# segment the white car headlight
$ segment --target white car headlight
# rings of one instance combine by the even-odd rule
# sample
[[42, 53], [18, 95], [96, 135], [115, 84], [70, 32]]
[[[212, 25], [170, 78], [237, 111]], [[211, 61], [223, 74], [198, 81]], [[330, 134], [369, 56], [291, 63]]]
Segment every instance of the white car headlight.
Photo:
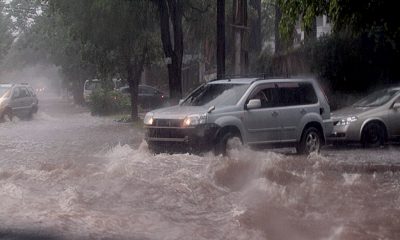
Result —
[[184, 127], [195, 126], [203, 124], [205, 124], [207, 120], [207, 114], [194, 114], [196, 115], [192, 115], [188, 116], [185, 118], [183, 123]]
[[150, 112], [146, 114], [144, 120], [144, 124], [149, 126], [152, 125], [153, 125], [154, 121], [154, 114]]
[[349, 125], [353, 122], [357, 121], [358, 119], [358, 117], [354, 116], [349, 116], [351, 117], [344, 118], [339, 120], [336, 124], [336, 126], [344, 126]]

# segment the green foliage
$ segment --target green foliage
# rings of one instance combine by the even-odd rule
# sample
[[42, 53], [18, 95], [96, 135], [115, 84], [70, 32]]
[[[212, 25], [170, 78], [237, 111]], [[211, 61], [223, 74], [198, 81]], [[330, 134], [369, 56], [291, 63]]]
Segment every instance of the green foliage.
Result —
[[283, 37], [287, 39], [291, 38], [296, 24], [299, 19], [301, 20], [302, 26], [305, 31], [311, 30], [313, 22], [318, 15], [327, 14], [329, 6], [330, 1], [322, 0], [277, 0], [282, 12], [282, 17], [280, 25], [280, 31]]
[[130, 98], [126, 95], [120, 93], [120, 92], [110, 90], [106, 90], [101, 88], [96, 90], [91, 94], [89, 106], [92, 114], [95, 115], [102, 115], [100, 116], [115, 114], [127, 113], [131, 110]]
[[312, 71], [321, 79], [328, 83], [331, 87], [337, 91], [364, 91], [368, 88], [383, 84], [393, 84], [400, 79], [400, 71], [397, 65], [400, 60], [400, 53], [397, 51], [393, 51], [390, 43], [376, 45], [375, 38], [368, 35], [355, 36], [342, 33], [321, 38], [313, 45], [305, 46], [305, 59], [310, 59]]
[[280, 28], [284, 37], [290, 38], [293, 32], [294, 27], [297, 21], [301, 20], [302, 26], [306, 31], [310, 29], [316, 16], [323, 15], [329, 16], [334, 27], [336, 33], [346, 30], [354, 36], [358, 36], [363, 34], [367, 34], [374, 38], [375, 42], [387, 42], [391, 44], [393, 49], [399, 49], [400, 35], [400, 15], [398, 14], [397, 1], [386, 1], [366, 0], [362, 1], [346, 0], [277, 0], [282, 11], [282, 16]]
[[4, 6], [2, 1], [0, 1], [0, 61], [2, 60], [7, 53], [10, 48], [14, 38], [12, 34], [13, 25], [9, 15], [5, 15], [3, 14]]

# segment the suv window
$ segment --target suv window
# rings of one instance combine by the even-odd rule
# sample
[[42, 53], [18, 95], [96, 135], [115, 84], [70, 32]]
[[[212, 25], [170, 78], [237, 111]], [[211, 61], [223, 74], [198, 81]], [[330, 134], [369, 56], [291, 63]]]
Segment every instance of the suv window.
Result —
[[29, 87], [28, 90], [30, 94], [32, 97], [36, 97], [36, 95], [34, 89], [31, 87]]
[[278, 83], [277, 85], [279, 89], [279, 92], [280, 106], [292, 106], [303, 105], [316, 104], [318, 101], [314, 88], [311, 83]]
[[232, 106], [236, 104], [240, 99], [248, 88], [250, 86], [247, 84], [237, 84], [227, 83], [229, 84], [219, 83], [215, 84], [211, 83], [212, 84], [206, 84], [200, 87], [192, 93], [186, 99], [182, 105], [189, 106]]
[[14, 88], [12, 97], [15, 98], [20, 98], [20, 88]]
[[279, 91], [274, 84], [270, 83], [272, 84], [267, 84], [263, 85], [259, 88], [251, 95], [250, 99], [260, 99], [262, 108], [268, 108], [275, 107], [279, 106]]
[[20, 93], [19, 97], [21, 98], [28, 97], [30, 96], [29, 91], [25, 88], [21, 87], [23, 88], [20, 88]]

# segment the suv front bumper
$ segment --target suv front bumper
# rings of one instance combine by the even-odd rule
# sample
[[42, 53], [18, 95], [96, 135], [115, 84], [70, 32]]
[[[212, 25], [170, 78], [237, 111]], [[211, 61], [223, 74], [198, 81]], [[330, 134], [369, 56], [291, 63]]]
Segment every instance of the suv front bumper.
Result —
[[214, 124], [206, 124], [198, 126], [189, 128], [177, 127], [160, 127], [146, 126], [146, 132], [145, 139], [151, 149], [157, 152], [167, 152], [172, 153], [179, 152], [188, 153], [186, 152], [194, 153], [208, 151], [212, 150], [216, 143], [216, 137], [220, 127]]

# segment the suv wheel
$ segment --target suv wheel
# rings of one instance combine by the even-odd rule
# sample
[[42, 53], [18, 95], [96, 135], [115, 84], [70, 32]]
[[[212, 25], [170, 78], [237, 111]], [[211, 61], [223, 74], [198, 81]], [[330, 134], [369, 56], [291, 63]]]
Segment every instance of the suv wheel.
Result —
[[372, 123], [368, 123], [365, 127], [362, 133], [362, 139], [361, 141], [364, 147], [372, 148], [377, 147], [384, 145], [385, 139], [385, 130], [379, 123], [373, 122]]
[[228, 156], [229, 151], [233, 149], [239, 149], [243, 144], [241, 139], [239, 135], [229, 132], [227, 132], [223, 134], [216, 145], [215, 150], [215, 154], [217, 155], [221, 154], [224, 156]]
[[313, 152], [319, 152], [322, 144], [322, 137], [321, 133], [317, 128], [313, 127], [308, 127], [303, 133], [301, 140], [296, 149], [299, 154], [309, 154]]
[[13, 114], [11, 109], [7, 108], [4, 113], [2, 118], [5, 120], [12, 121], [13, 117]]

